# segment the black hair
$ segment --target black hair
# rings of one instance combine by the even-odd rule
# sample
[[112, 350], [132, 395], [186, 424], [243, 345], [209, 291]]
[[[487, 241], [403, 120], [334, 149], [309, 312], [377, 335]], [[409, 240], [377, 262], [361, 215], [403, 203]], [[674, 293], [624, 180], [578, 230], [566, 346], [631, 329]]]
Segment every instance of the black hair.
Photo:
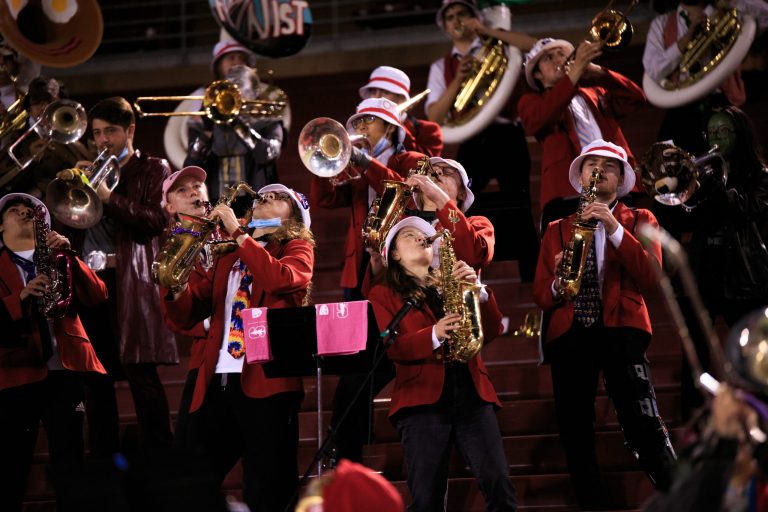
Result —
[[745, 112], [734, 106], [714, 108], [710, 117], [720, 112], [730, 118], [734, 125], [736, 140], [736, 145], [731, 155], [730, 168], [732, 172], [729, 178], [735, 181], [741, 181], [761, 172], [766, 166], [752, 122]]
[[99, 101], [89, 112], [87, 117], [91, 122], [95, 119], [100, 119], [112, 125], [118, 125], [126, 129], [135, 123], [135, 118], [133, 110], [128, 101], [121, 97], [113, 97]]

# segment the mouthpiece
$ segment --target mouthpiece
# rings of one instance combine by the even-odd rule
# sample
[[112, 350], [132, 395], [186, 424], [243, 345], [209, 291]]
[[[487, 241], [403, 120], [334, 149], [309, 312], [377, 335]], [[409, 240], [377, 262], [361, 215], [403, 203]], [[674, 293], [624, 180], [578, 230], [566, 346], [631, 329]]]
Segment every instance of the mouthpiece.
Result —
[[430, 237], [425, 238], [424, 242], [423, 243], [424, 247], [431, 247], [435, 240], [436, 240], [441, 237], [442, 237], [442, 233], [436, 233], [436, 234]]

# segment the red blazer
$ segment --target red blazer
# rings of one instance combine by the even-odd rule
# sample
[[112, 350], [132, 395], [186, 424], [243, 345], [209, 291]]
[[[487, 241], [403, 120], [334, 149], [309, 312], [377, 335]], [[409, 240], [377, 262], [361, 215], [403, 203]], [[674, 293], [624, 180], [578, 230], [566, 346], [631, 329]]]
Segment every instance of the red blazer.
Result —
[[[34, 301], [22, 302], [19, 295], [24, 286], [22, 278], [6, 247], [0, 247], [0, 297], [2, 297], [2, 308], [4, 339], [17, 338], [25, 342], [23, 346], [14, 346], [0, 341], [0, 390], [23, 385], [42, 380], [47, 376], [48, 370], [46, 364], [42, 359], [42, 347], [37, 322], [32, 319], [32, 308], [36, 307]], [[100, 373], [106, 373], [93, 348], [76, 312], [71, 308], [64, 316], [54, 320], [54, 333], [56, 338], [58, 355], [64, 368], [78, 372], [92, 371]], [[107, 299], [107, 288], [101, 279], [78, 258], [74, 257], [71, 263], [73, 282], [73, 293], [78, 301], [85, 305], [95, 305]]]
[[[438, 320], [427, 306], [409, 311], [399, 324], [397, 338], [388, 351], [389, 358], [395, 363], [396, 375], [389, 414], [390, 417], [403, 408], [435, 403], [439, 399], [443, 389], [445, 374], [443, 360], [442, 349], [432, 351], [432, 329]], [[402, 297], [391, 289], [383, 285], [375, 285], [370, 292], [369, 299], [372, 303], [379, 328], [384, 330], [403, 305]], [[485, 401], [501, 406], [480, 355], [467, 363], [478, 394]], [[482, 305], [482, 321], [486, 345], [502, 332], [501, 315], [492, 292], [488, 290], [490, 299]]]
[[[466, 217], [451, 199], [441, 210], [436, 212], [439, 223], [434, 227], [438, 230], [447, 227], [454, 237], [453, 245], [457, 260], [462, 260], [478, 271], [489, 264], [493, 258], [495, 242], [494, 228], [489, 219], [483, 216], [476, 216]], [[451, 212], [458, 216], [458, 222], [454, 225], [449, 218]]]
[[408, 171], [414, 168], [423, 154], [412, 152], [401, 152], [391, 156], [386, 166], [373, 159], [363, 179], [354, 180], [344, 185], [336, 187], [332, 186], [328, 179], [320, 178], [313, 175], [310, 190], [310, 201], [312, 205], [327, 208], [352, 207], [352, 213], [345, 244], [344, 255], [344, 263], [341, 281], [341, 286], [347, 288], [355, 288], [358, 284], [358, 274], [363, 252], [362, 229], [369, 210], [368, 201], [368, 187], [371, 186], [379, 195], [383, 190], [381, 179], [390, 179], [396, 175], [402, 179], [408, 175]]
[[[224, 311], [229, 273], [238, 260], [242, 259], [253, 275], [251, 307], [265, 307], [276, 308], [301, 306], [311, 281], [314, 258], [313, 247], [309, 242], [298, 239], [282, 244], [268, 244], [264, 249], [254, 240], [250, 238], [234, 252], [220, 257], [209, 273], [192, 273], [187, 290], [175, 301], [166, 299], [167, 318], [173, 329], [190, 329], [207, 317], [211, 316], [209, 333], [204, 346], [204, 352], [190, 410], [195, 411], [202, 405], [206, 391], [215, 372], [224, 326]], [[252, 398], [263, 398], [283, 392], [303, 390], [301, 378], [266, 378], [261, 365], [244, 363], [241, 379], [243, 393]]]
[[541, 181], [540, 203], [542, 207], [554, 199], [577, 195], [568, 179], [570, 164], [581, 153], [581, 146], [575, 130], [573, 117], [568, 107], [575, 94], [580, 94], [589, 106], [601, 130], [603, 138], [626, 149], [629, 162], [634, 166], [634, 159], [617, 120], [642, 108], [647, 102], [642, 89], [628, 78], [604, 68], [607, 75], [596, 80], [594, 86], [575, 87], [567, 76], [562, 77], [553, 87], [545, 91], [524, 94], [518, 102], [518, 112], [527, 134], [535, 136], [542, 146]]
[[428, 120], [417, 119], [412, 116], [407, 116], [406, 121], [402, 124], [405, 128], [406, 136], [403, 143], [407, 151], [413, 151], [425, 154], [431, 157], [440, 156], [444, 147], [441, 128], [439, 124]]
[[[633, 228], [646, 223], [658, 229], [657, 220], [649, 210], [643, 209], [631, 210], [619, 201], [614, 210], [614, 215], [625, 229], [620, 246], [616, 249], [608, 239], [605, 245], [602, 296], [604, 325], [608, 327], [631, 327], [652, 333], [650, 318], [640, 289], [655, 289], [657, 282], [654, 266], [660, 265], [662, 255], [660, 245], [653, 241], [650, 250], [646, 250], [636, 237]], [[573, 302], [554, 300], [552, 293], [554, 275], [555, 257], [569, 241], [574, 215], [550, 223], [543, 237], [533, 288], [535, 301], [543, 310], [552, 312], [546, 341], [554, 340], [568, 331], [573, 323]]]

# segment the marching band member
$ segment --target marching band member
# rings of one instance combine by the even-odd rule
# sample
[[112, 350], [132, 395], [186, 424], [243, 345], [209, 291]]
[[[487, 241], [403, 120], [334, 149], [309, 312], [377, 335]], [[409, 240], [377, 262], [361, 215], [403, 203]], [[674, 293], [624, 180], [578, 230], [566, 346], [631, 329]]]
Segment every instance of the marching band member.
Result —
[[[170, 175], [163, 183], [163, 196], [161, 204], [170, 218], [171, 227], [175, 226], [179, 220], [178, 215], [183, 214], [206, 216], [207, 189], [205, 185], [206, 175], [205, 171], [199, 167], [191, 166], [182, 169]], [[179, 330], [173, 329], [173, 324], [168, 324], [177, 334], [192, 338], [187, 374], [178, 409], [176, 425], [174, 431], [174, 446], [178, 449], [185, 449], [189, 447], [188, 440], [188, 416], [198, 372], [204, 353], [204, 342], [207, 337], [211, 319], [207, 318], [187, 330]], [[199, 260], [192, 271], [201, 272], [206, 272]], [[165, 301], [160, 301], [167, 324], [167, 313], [165, 309]], [[160, 296], [165, 296], [165, 291], [161, 288]], [[204, 247], [203, 252], [208, 250]]]
[[[285, 136], [285, 132], [281, 119], [263, 118], [240, 114], [238, 121], [246, 128], [240, 134], [233, 124], [216, 124], [207, 117], [191, 117], [187, 124], [189, 136], [188, 154], [184, 166], [200, 166], [208, 172], [207, 187], [213, 199], [217, 199], [228, 186], [244, 181], [255, 190], [278, 180], [276, 162], [280, 155]], [[245, 47], [233, 41], [220, 41], [214, 48], [212, 67], [217, 80], [226, 79], [238, 85], [243, 99], [256, 99], [263, 87], [255, 69], [255, 57]]]
[[518, 110], [527, 133], [536, 137], [542, 147], [541, 187], [542, 229], [551, 222], [574, 212], [578, 201], [568, 180], [569, 163], [592, 141], [600, 138], [615, 141], [628, 156], [630, 163], [634, 161], [618, 122], [619, 118], [637, 111], [647, 103], [641, 88], [627, 78], [604, 67], [596, 65], [592, 61], [602, 54], [602, 44], [583, 41], [575, 53], [575, 60], [570, 64], [568, 60], [574, 49], [571, 42], [549, 38], [539, 39], [525, 57], [525, 74], [527, 82], [536, 91], [522, 95], [518, 104]]
[[[437, 25], [450, 39], [453, 45], [449, 54], [431, 63], [427, 86], [431, 91], [425, 103], [425, 110], [430, 121], [443, 123], [448, 115], [464, 80], [471, 73], [474, 54], [483, 46], [480, 37], [488, 36], [525, 51], [531, 48], [536, 39], [523, 33], [494, 29], [484, 24], [473, 0], [444, 0], [436, 18]], [[524, 132], [518, 121], [516, 112], [508, 112], [481, 132], [459, 146], [457, 157], [472, 173], [476, 191], [482, 191], [491, 178], [496, 178], [501, 189], [509, 195], [519, 196], [522, 201], [528, 200], [530, 158]], [[516, 163], [514, 169], [508, 168], [498, 173], [499, 166], [495, 156], [497, 149], [505, 147], [507, 157]]]
[[[158, 237], [164, 230], [167, 222], [161, 203], [162, 185], [170, 170], [167, 161], [144, 154], [133, 146], [136, 125], [132, 106], [122, 97], [113, 97], [99, 102], [87, 113], [92, 135], [99, 150], [108, 148], [108, 154], [118, 157], [120, 172], [119, 183], [111, 193], [105, 182], [96, 191], [103, 204], [104, 214], [100, 222], [83, 233], [82, 253], [86, 262], [96, 270], [110, 291], [110, 300], [99, 307], [83, 312], [83, 320], [98, 354], [110, 374], [88, 381], [88, 419], [92, 453], [104, 457], [111, 457], [118, 449], [118, 417], [114, 381], [124, 374], [129, 383], [138, 419], [140, 446], [145, 456], [171, 447], [170, 415], [165, 391], [157, 372], [157, 364], [178, 364], [178, 353], [174, 337], [164, 324], [159, 308], [160, 298], [149, 271], [158, 251]], [[80, 162], [81, 167], [91, 162]]]
[[[659, 15], [652, 20], [648, 30], [642, 61], [644, 69], [648, 76], [658, 83], [667, 78], [674, 81], [685, 78], [675, 74], [686, 47], [708, 21], [715, 11], [714, 2], [707, 0], [681, 0], [677, 6], [674, 1], [672, 10]], [[699, 100], [667, 110], [657, 138], [658, 141], [672, 140], [674, 144], [697, 156], [709, 150], [704, 135], [707, 121], [713, 109], [730, 105], [741, 106], [746, 100], [746, 93], [740, 72], [736, 71], [721, 84], [718, 89]], [[735, 0], [727, 3], [734, 5], [741, 13], [749, 14], [755, 17], [759, 29], [763, 31], [768, 24], [768, 6], [763, 0]]]
[[267, 378], [259, 364], [245, 364], [242, 310], [251, 307], [297, 307], [305, 304], [312, 277], [314, 241], [310, 228], [309, 206], [304, 196], [281, 184], [274, 184], [261, 188], [253, 209], [253, 222], [279, 219], [280, 227], [256, 227], [250, 236], [227, 205], [217, 205], [212, 216], [220, 219], [225, 229], [237, 243], [236, 251], [218, 257], [209, 273], [192, 273], [189, 284], [165, 299], [169, 322], [176, 329], [190, 329], [210, 316], [210, 324], [190, 409], [189, 430], [192, 445], [207, 462], [215, 476], [222, 481], [239, 459], [243, 459], [243, 498], [252, 511], [283, 511], [290, 501], [297, 486], [298, 412], [303, 393], [302, 378]]
[[[82, 372], [106, 373], [91, 345], [73, 304], [61, 318], [45, 318], [36, 305], [52, 281], [35, 263], [36, 238], [33, 223], [34, 207], [42, 207], [49, 227], [51, 218], [41, 201], [26, 194], [12, 193], [0, 198], [0, 288], [2, 297], [3, 335], [0, 344], [0, 448], [0, 510], [20, 512], [41, 420], [46, 431], [51, 461], [55, 474], [71, 471], [83, 461], [84, 450], [83, 429], [83, 394]], [[107, 299], [107, 287], [78, 257], [70, 260], [73, 298], [81, 304], [93, 304]], [[51, 230], [44, 241], [53, 250], [70, 248], [69, 239]], [[59, 510], [66, 510], [66, 504], [59, 500]]]
[[572, 484], [580, 506], [586, 510], [601, 510], [612, 505], [596, 461], [594, 421], [598, 376], [602, 370], [606, 390], [612, 401], [627, 444], [637, 457], [640, 465], [657, 488], [668, 488], [675, 457], [666, 428], [659, 414], [645, 351], [651, 339], [651, 324], [641, 289], [652, 289], [656, 284], [654, 268], [661, 264], [661, 248], [657, 241], [647, 251], [636, 237], [636, 225], [648, 224], [657, 228], [656, 219], [650, 211], [643, 209], [631, 210], [617, 199], [631, 191], [635, 184], [635, 174], [622, 147], [603, 140], [597, 140], [584, 147], [580, 155], [572, 162], [569, 172], [571, 185], [579, 192], [588, 185], [594, 167], [602, 170], [602, 178], [597, 182], [596, 199], [585, 206], [581, 219], [597, 221], [597, 229], [589, 250], [579, 293], [572, 302], [562, 298], [559, 268], [574, 220], [575, 214], [549, 224], [543, 238], [533, 290], [536, 303], [552, 316], [543, 349], [544, 361], [550, 364], [559, 434], [564, 447]]
[[[407, 313], [397, 327], [397, 337], [387, 351], [397, 368], [389, 416], [398, 429], [408, 471], [408, 485], [412, 498], [411, 511], [444, 510], [450, 452], [455, 442], [478, 482], [489, 510], [516, 510], [516, 499], [494, 410], [501, 406], [480, 356], [473, 357], [468, 363], [445, 361], [446, 345], [460, 322], [460, 314], [443, 312], [443, 299], [436, 288], [442, 276], [436, 275], [433, 263], [440, 260], [434, 252], [438, 241], [430, 245], [425, 240], [436, 232], [425, 220], [410, 216], [397, 223], [387, 236], [382, 255], [387, 269], [383, 281], [373, 287], [370, 294], [379, 327], [385, 329], [404, 304], [405, 299], [415, 299], [419, 305]], [[483, 326], [487, 343], [501, 332], [501, 314], [490, 292], [487, 301], [481, 304]], [[453, 270], [453, 278], [475, 284], [477, 277], [475, 272], [466, 262], [457, 260]]]
[[395, 103], [383, 98], [369, 98], [360, 103], [355, 114], [348, 119], [346, 127], [351, 135], [363, 134], [372, 147], [371, 154], [354, 147], [351, 162], [353, 168], [360, 172], [362, 178], [351, 180], [337, 187], [329, 180], [312, 175], [310, 194], [312, 204], [326, 208], [352, 207], [352, 216], [345, 244], [345, 261], [341, 280], [345, 300], [359, 300], [365, 297], [370, 286], [369, 255], [363, 250], [362, 228], [373, 199], [384, 190], [381, 181], [396, 174], [404, 178], [424, 155], [404, 150], [402, 143], [406, 136]]
[[413, 175], [405, 181], [416, 190], [415, 201], [421, 212], [419, 216], [428, 220], [433, 215], [432, 225], [437, 229], [446, 228], [450, 230], [455, 238], [454, 243], [457, 258], [467, 263], [478, 272], [492, 261], [495, 242], [494, 225], [484, 216], [465, 216], [465, 213], [474, 202], [474, 195], [470, 188], [470, 180], [464, 167], [455, 160], [434, 157], [429, 160], [437, 175], [437, 181], [433, 181], [429, 176]]
[[[379, 66], [372, 71], [367, 84], [359, 89], [361, 99], [376, 98], [385, 98], [399, 105], [410, 100], [410, 79], [407, 74], [399, 69], [388, 66]], [[413, 115], [403, 111], [400, 120], [406, 133], [403, 143], [407, 150], [423, 153], [431, 157], [440, 156], [443, 148], [442, 133], [439, 124], [428, 120], [418, 119]]]

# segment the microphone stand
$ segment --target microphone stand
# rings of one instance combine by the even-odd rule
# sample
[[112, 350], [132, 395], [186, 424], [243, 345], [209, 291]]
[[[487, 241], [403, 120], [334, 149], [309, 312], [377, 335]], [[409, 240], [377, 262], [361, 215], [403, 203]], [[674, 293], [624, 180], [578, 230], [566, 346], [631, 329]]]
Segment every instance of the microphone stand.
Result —
[[[406, 298], [403, 305], [390, 322], [377, 338], [375, 357], [371, 367], [352, 398], [342, 413], [335, 425], [329, 425], [326, 436], [320, 447], [315, 453], [312, 460], [309, 464], [300, 480], [293, 498], [288, 504], [284, 512], [291, 512], [293, 503], [297, 500], [301, 489], [308, 481], [312, 470], [323, 457], [332, 455], [329, 449], [335, 440], [339, 427], [349, 414], [355, 403], [371, 381], [376, 370], [386, 355], [388, 350], [393, 344], [397, 335], [397, 329], [401, 321], [410, 310], [418, 305], [418, 301], [411, 298]], [[380, 345], [384, 345], [384, 350], [379, 351]]]

